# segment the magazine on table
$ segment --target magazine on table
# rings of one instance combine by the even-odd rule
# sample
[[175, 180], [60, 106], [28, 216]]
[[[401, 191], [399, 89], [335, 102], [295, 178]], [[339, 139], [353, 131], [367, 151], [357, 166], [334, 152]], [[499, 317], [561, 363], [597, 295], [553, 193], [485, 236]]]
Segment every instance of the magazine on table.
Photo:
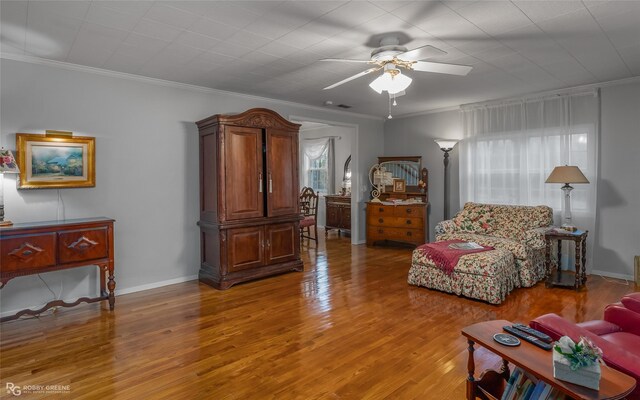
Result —
[[455, 243], [449, 244], [449, 248], [453, 249], [462, 250], [472, 250], [483, 249], [484, 247], [474, 242], [463, 242], [459, 243]]

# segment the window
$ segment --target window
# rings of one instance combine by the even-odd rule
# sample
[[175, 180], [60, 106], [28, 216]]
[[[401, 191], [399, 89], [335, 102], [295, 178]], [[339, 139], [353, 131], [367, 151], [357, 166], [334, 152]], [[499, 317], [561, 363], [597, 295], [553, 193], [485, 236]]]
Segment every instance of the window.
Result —
[[316, 192], [326, 194], [333, 193], [334, 170], [333, 169], [333, 138], [319, 138], [315, 139], [303, 139], [302, 143], [301, 174], [301, 186], [311, 187]]
[[305, 153], [305, 163], [306, 179], [305, 186], [313, 188], [315, 192], [328, 193], [328, 158], [329, 148], [327, 145], [324, 150], [318, 158], [311, 160]]
[[[460, 196], [461, 204], [468, 201], [483, 203], [527, 205], [549, 205], [554, 211], [556, 222], [560, 222], [564, 206], [561, 184], [544, 183], [555, 166], [574, 165], [579, 167], [590, 183], [572, 185], [571, 197], [572, 224], [586, 230], [593, 231], [595, 227], [598, 128], [599, 122], [599, 102], [597, 90], [573, 94], [555, 95], [538, 98], [514, 100], [484, 105], [472, 105], [463, 107], [462, 118], [464, 137], [459, 146], [460, 174]], [[587, 245], [587, 269], [590, 264], [592, 245]]]

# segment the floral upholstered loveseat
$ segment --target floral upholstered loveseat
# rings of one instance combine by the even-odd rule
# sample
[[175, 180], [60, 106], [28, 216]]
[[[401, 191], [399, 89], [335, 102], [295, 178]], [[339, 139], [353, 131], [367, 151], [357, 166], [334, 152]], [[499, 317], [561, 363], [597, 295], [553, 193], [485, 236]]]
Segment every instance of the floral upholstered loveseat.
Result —
[[514, 257], [519, 280], [519, 286], [530, 287], [534, 285], [545, 277], [545, 243], [544, 232], [553, 222], [553, 210], [547, 206], [519, 206], [483, 204], [468, 202], [463, 208], [453, 219], [440, 222], [435, 228], [437, 241], [456, 239], [471, 241], [484, 245], [511, 251]]

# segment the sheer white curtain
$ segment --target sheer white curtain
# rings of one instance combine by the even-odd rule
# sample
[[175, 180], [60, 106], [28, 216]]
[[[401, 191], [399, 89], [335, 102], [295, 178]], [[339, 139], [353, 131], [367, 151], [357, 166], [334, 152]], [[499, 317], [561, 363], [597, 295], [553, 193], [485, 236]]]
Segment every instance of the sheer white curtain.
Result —
[[564, 165], [577, 165], [589, 180], [590, 184], [576, 184], [571, 194], [571, 207], [573, 224], [590, 232], [586, 267], [591, 267], [591, 253], [595, 224], [597, 168], [597, 146], [599, 139], [599, 92], [595, 91], [505, 102], [498, 104], [463, 106], [462, 119], [464, 138], [460, 143], [460, 197], [462, 205], [468, 201], [499, 204], [539, 205], [544, 204], [553, 208], [555, 223], [560, 224], [563, 205], [563, 195], [559, 184], [544, 184], [554, 167]]
[[327, 153], [326, 166], [323, 162], [319, 164], [323, 165], [326, 169], [326, 174], [322, 173], [323, 179], [326, 179], [325, 188], [326, 186], [327, 193], [334, 193], [334, 138], [319, 138], [317, 139], [304, 139], [302, 142], [302, 151], [303, 155], [302, 160], [302, 186], [318, 186], [312, 184], [308, 171], [313, 167], [317, 167], [319, 163], [317, 162], [321, 158]]

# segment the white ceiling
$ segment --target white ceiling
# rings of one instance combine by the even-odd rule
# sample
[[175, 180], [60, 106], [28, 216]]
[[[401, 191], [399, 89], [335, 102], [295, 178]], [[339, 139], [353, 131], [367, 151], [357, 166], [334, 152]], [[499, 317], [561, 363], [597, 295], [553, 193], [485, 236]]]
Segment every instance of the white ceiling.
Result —
[[640, 75], [640, 1], [332, 1], [1, 1], [1, 52], [26, 55], [208, 87], [320, 106], [327, 100], [352, 106], [351, 111], [385, 117], [389, 98], [376, 93], [367, 86], [375, 77], [367, 76], [327, 91], [322, 88], [368, 68], [366, 64], [318, 62], [323, 57], [368, 59], [373, 46], [366, 46], [372, 35], [396, 31], [405, 33], [411, 39], [404, 45], [410, 49], [429, 44], [444, 50], [449, 54], [429, 60], [473, 65], [474, 69], [465, 77], [419, 72], [407, 72], [415, 79], [394, 110], [395, 116], [490, 99], [631, 77]]

